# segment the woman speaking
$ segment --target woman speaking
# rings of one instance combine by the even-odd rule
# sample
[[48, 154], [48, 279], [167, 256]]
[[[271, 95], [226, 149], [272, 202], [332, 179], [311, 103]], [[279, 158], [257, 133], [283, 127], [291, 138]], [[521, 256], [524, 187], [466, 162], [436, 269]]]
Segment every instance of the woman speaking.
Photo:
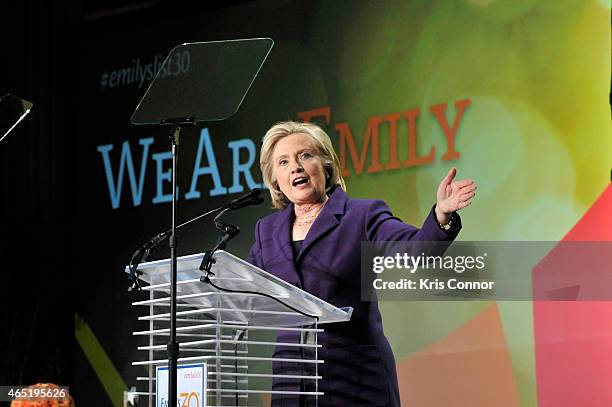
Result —
[[[476, 186], [472, 180], [453, 181], [457, 170], [453, 168], [441, 182], [437, 190], [436, 202], [420, 229], [404, 223], [393, 215], [387, 205], [379, 200], [352, 199], [347, 196], [338, 158], [328, 135], [319, 127], [313, 124], [287, 121], [276, 124], [265, 135], [259, 158], [264, 181], [270, 192], [273, 204], [278, 211], [257, 221], [255, 233], [256, 240], [250, 251], [249, 262], [287, 281], [336, 306], [354, 307], [351, 322], [326, 325], [325, 333], [319, 334], [318, 341], [322, 345], [320, 357], [325, 361], [320, 368], [319, 390], [326, 394], [319, 398], [319, 406], [400, 406], [400, 398], [394, 356], [383, 331], [381, 315], [376, 301], [361, 301], [360, 264], [361, 242], [390, 241], [452, 241], [462, 227], [457, 211], [468, 206], [475, 195]], [[273, 382], [273, 390], [298, 391], [308, 385], [296, 379], [284, 379]], [[300, 406], [307, 402], [294, 395], [273, 395], [272, 406]], [[294, 347], [277, 347], [274, 356], [291, 358], [300, 353]], [[278, 333], [278, 342], [300, 342], [299, 334]], [[293, 368], [278, 362], [273, 364], [274, 373], [286, 373]]]

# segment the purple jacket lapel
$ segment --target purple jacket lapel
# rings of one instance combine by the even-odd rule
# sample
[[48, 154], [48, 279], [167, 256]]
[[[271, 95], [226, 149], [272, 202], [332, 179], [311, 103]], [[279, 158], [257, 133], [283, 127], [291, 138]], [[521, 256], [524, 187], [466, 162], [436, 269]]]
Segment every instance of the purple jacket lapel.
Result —
[[[344, 214], [346, 202], [348, 198], [346, 194], [341, 188], [338, 187], [333, 190], [327, 203], [311, 227], [306, 237], [301, 250], [297, 257], [296, 262], [300, 262], [305, 254], [313, 244], [339, 225], [341, 216]], [[293, 214], [293, 206], [291, 206], [291, 211]]]
[[294, 259], [292, 245], [292, 234], [293, 212], [293, 204], [290, 204], [280, 212], [274, 224], [273, 231], [273, 239], [280, 255], [285, 260], [293, 265], [292, 275], [297, 275], [294, 264]]
[[287, 278], [289, 275], [297, 277], [298, 275], [295, 265], [300, 262], [305, 254], [313, 244], [339, 225], [341, 216], [344, 214], [346, 203], [348, 198], [345, 192], [340, 188], [335, 188], [332, 192], [328, 201], [322, 211], [313, 224], [306, 237], [301, 250], [296, 259], [293, 254], [292, 235], [292, 227], [294, 216], [294, 206], [292, 202], [284, 209], [279, 214], [273, 226], [273, 239], [279, 255], [290, 264], [291, 270], [287, 270]]

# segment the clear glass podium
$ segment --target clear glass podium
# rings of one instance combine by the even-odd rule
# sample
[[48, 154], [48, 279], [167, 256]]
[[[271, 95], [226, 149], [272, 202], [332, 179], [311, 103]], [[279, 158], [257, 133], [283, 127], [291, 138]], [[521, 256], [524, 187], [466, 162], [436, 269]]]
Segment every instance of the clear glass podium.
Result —
[[[204, 254], [179, 257], [177, 265], [177, 334], [180, 350], [178, 366], [191, 363], [207, 363], [206, 406], [243, 406], [252, 405], [253, 396], [279, 394], [302, 395], [317, 404], [318, 397], [324, 394], [318, 391], [318, 365], [325, 362], [319, 357], [320, 346], [316, 336], [323, 331], [321, 324], [350, 321], [352, 309], [336, 307], [264, 271], [225, 251], [214, 253], [214, 261], [209, 278], [215, 286], [232, 291], [222, 291], [201, 280], [204, 273], [198, 269]], [[133, 302], [134, 306], [141, 308], [145, 314], [138, 319], [148, 322], [148, 329], [133, 332], [134, 336], [142, 337], [146, 344], [137, 348], [143, 352], [143, 360], [132, 361], [132, 366], [143, 366], [146, 376], [138, 377], [139, 382], [144, 382], [146, 389], [135, 394], [148, 397], [148, 406], [155, 406], [155, 375], [157, 366], [167, 366], [168, 361], [165, 357], [167, 339], [169, 335], [170, 305], [170, 258], [141, 264], [138, 269], [143, 273], [139, 279], [149, 284], [142, 288], [149, 293], [149, 299]], [[311, 385], [295, 391], [276, 391], [271, 389], [270, 382], [276, 379], [286, 379], [288, 375], [276, 374], [271, 371], [264, 373], [250, 373], [250, 364], [270, 364], [273, 362], [307, 364], [306, 374], [290, 375], [292, 379], [310, 381]], [[298, 359], [285, 359], [261, 354], [260, 347], [300, 347], [302, 357]], [[296, 343], [280, 343], [271, 333], [282, 330], [296, 332], [303, 340]]]

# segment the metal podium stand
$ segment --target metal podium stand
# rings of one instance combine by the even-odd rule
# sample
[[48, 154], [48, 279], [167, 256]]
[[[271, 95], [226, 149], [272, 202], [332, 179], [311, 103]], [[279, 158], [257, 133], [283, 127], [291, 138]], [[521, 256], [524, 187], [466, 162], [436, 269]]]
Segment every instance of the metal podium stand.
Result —
[[[215, 253], [210, 279], [218, 287], [235, 291], [254, 291], [267, 294], [310, 316], [316, 316], [319, 320], [300, 314], [272, 298], [250, 293], [223, 292], [200, 280], [202, 273], [199, 269], [203, 253], [178, 258], [177, 275], [177, 333], [180, 349], [179, 365], [206, 362], [207, 380], [206, 406], [249, 406], [249, 395], [264, 394], [286, 394], [307, 396], [316, 402], [321, 394], [318, 389], [318, 364], [325, 362], [319, 358], [317, 334], [324, 331], [318, 325], [329, 323], [349, 321], [352, 308], [337, 308], [225, 251]], [[147, 355], [145, 360], [133, 361], [132, 365], [145, 367], [148, 374], [137, 379], [148, 384], [148, 390], [136, 394], [148, 396], [148, 406], [154, 406], [156, 366], [167, 366], [168, 360], [164, 357], [169, 330], [170, 286], [170, 259], [140, 264], [139, 270], [143, 273], [140, 279], [150, 284], [142, 289], [149, 292], [149, 300], [133, 302], [134, 306], [147, 309], [149, 314], [138, 318], [142, 321], [148, 321], [148, 330], [133, 332], [133, 335], [148, 338], [148, 344], [137, 348]], [[286, 363], [309, 364], [311, 373], [296, 375], [276, 375], [270, 373], [249, 373], [249, 363], [268, 363], [272, 361]], [[280, 343], [276, 340], [249, 340], [249, 332], [292, 330], [309, 339], [300, 343]], [[301, 359], [291, 359], [251, 356], [260, 346], [291, 346], [303, 349]], [[286, 378], [310, 381], [314, 384], [307, 391], [303, 388], [298, 391], [276, 391], [260, 383], [267, 381]]]

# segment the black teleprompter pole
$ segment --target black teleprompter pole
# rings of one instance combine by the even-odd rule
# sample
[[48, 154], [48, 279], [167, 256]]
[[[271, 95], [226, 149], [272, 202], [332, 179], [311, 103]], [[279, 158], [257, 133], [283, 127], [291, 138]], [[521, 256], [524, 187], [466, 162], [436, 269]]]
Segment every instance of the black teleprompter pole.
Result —
[[177, 248], [178, 244], [176, 234], [177, 182], [178, 155], [179, 137], [181, 129], [180, 124], [193, 124], [193, 120], [183, 120], [169, 121], [176, 123], [171, 126], [169, 136], [172, 150], [172, 217], [171, 234], [169, 239], [169, 243], [171, 258], [171, 272], [170, 313], [170, 335], [167, 350], [169, 371], [168, 390], [169, 406], [177, 406], [177, 369], [179, 353], [179, 346], [176, 340], [176, 304], [177, 282]]

